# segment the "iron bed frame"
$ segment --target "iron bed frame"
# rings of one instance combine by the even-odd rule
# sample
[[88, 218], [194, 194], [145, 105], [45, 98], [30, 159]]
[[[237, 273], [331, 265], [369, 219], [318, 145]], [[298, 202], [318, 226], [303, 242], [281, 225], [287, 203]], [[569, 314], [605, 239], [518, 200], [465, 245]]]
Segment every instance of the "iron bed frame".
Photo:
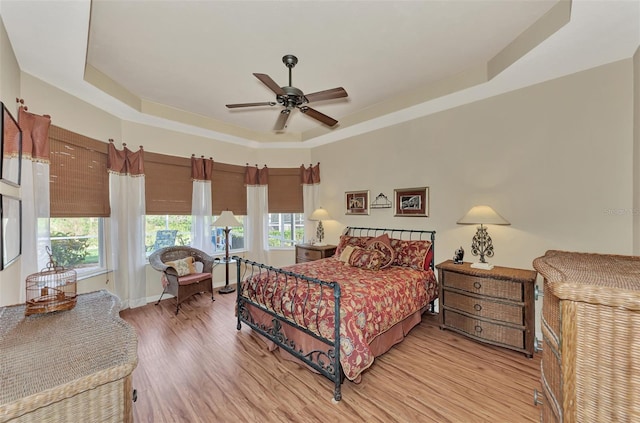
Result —
[[[340, 362], [340, 302], [341, 294], [340, 285], [336, 282], [329, 282], [248, 260], [237, 256], [232, 256], [237, 263], [237, 282], [242, 285], [242, 265], [245, 265], [245, 274], [249, 273], [249, 278], [267, 271], [268, 283], [279, 278], [284, 280], [286, 284], [292, 283], [297, 290], [297, 286], [317, 284], [331, 289], [334, 300], [334, 340], [329, 340], [307, 329], [305, 322], [293, 321], [273, 311], [274, 297], [271, 297], [271, 310], [247, 297], [242, 294], [242, 286], [237, 286], [237, 330], [241, 330], [242, 321], [251, 328], [315, 370], [330, 380], [334, 383], [333, 401], [338, 401], [342, 400], [341, 385], [345, 377]], [[358, 227], [347, 227], [344, 234], [358, 237], [371, 236], [375, 237], [386, 233], [392, 238], [397, 237], [408, 240], [430, 240], [432, 253], [435, 245], [435, 231], [372, 228]], [[306, 353], [282, 332], [283, 323], [311, 336], [327, 346], [325, 350], [314, 350]], [[268, 314], [272, 319], [270, 325], [262, 324], [255, 321], [246, 305], [250, 305]], [[324, 289], [320, 289], [321, 293], [317, 303], [318, 308], [325, 300]], [[428, 266], [434, 271], [434, 257]], [[431, 311], [434, 311], [434, 300], [429, 305]], [[316, 314], [316, 327], [318, 327], [318, 314]], [[267, 305], [267, 298], [263, 296], [263, 299]], [[272, 279], [270, 274], [278, 276]]]

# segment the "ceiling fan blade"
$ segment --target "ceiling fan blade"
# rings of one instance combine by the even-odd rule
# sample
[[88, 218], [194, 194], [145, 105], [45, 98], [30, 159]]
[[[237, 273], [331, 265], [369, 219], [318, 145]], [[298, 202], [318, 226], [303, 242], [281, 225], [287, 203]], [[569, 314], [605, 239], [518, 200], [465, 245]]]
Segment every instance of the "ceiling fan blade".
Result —
[[279, 131], [283, 130], [290, 115], [290, 111], [289, 109], [285, 109], [281, 111], [274, 127], [274, 130]]
[[309, 103], [312, 102], [338, 98], [347, 97], [348, 95], [345, 89], [341, 87], [331, 89], [317, 92], [305, 95], [306, 98]]
[[265, 74], [255, 73], [252, 74], [257, 78], [277, 95], [286, 95], [285, 91], [275, 82], [272, 78]]
[[305, 114], [327, 125], [332, 127], [338, 123], [338, 121], [312, 108], [304, 106], [306, 107], [300, 107], [300, 111]]
[[253, 107], [256, 106], [273, 106], [277, 104], [274, 102], [257, 102], [255, 103], [249, 103], [231, 104], [227, 104], [226, 107], [229, 108]]

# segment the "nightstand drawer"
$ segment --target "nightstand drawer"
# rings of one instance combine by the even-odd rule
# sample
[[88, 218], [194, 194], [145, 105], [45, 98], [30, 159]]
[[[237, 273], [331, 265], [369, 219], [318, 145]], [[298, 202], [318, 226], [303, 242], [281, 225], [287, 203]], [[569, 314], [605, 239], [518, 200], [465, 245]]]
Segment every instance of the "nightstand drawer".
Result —
[[297, 258], [302, 261], [310, 261], [317, 260], [322, 258], [322, 251], [316, 250], [302, 249], [298, 249], [297, 252]]
[[475, 337], [494, 342], [518, 348], [525, 348], [523, 330], [517, 329], [503, 325], [491, 323], [481, 320], [463, 315], [450, 310], [444, 309], [444, 324], [449, 328], [453, 328]]
[[296, 256], [295, 260], [297, 264], [298, 263], [313, 261], [330, 257], [334, 255], [336, 250], [336, 245], [318, 245], [298, 244], [295, 246]]
[[524, 294], [522, 284], [511, 280], [505, 280], [486, 278], [445, 271], [442, 283], [446, 287], [450, 287], [459, 289], [476, 294], [518, 301], [523, 301]]
[[445, 298], [444, 302], [448, 308], [453, 308], [479, 317], [483, 317], [524, 326], [524, 307], [508, 303], [503, 303], [492, 301], [486, 298], [479, 298], [465, 295], [445, 289], [444, 294]]

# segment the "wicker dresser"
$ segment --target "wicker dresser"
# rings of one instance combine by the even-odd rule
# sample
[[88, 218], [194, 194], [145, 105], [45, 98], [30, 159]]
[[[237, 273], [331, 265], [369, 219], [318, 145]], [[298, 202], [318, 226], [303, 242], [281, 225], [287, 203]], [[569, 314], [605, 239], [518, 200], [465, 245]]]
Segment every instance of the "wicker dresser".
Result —
[[529, 357], [533, 357], [534, 341], [534, 286], [537, 275], [535, 271], [495, 266], [492, 270], [472, 269], [471, 263], [455, 264], [451, 259], [436, 266], [439, 272], [439, 293], [440, 307], [439, 320], [441, 328], [455, 331], [478, 341], [516, 350], [523, 353]]
[[137, 339], [134, 329], [119, 317], [119, 299], [106, 291], [78, 295], [76, 307], [71, 310], [25, 316], [25, 305], [0, 308], [0, 378], [2, 382], [0, 389], [0, 422], [132, 422], [132, 372], [137, 363]]
[[545, 422], [640, 422], [640, 257], [565, 252], [553, 250], [534, 260], [533, 266], [544, 277], [544, 293], [542, 322], [543, 346], [541, 369], [542, 398], [535, 392], [538, 403], [542, 402], [541, 420]]

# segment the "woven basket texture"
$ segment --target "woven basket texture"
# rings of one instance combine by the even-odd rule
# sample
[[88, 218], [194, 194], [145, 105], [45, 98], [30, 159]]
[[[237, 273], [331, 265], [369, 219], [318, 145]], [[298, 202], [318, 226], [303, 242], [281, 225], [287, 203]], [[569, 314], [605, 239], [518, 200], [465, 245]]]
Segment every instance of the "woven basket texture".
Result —
[[91, 293], [78, 295], [76, 307], [71, 310], [25, 316], [25, 305], [0, 308], [0, 379], [2, 383], [0, 390], [0, 421], [97, 422], [126, 421], [130, 410], [131, 397], [125, 398], [131, 388], [131, 374], [137, 363], [137, 339], [134, 329], [119, 317], [120, 300], [105, 290]]
[[543, 385], [548, 402], [542, 408], [543, 421], [584, 422], [640, 422], [640, 257], [570, 252], [552, 250], [533, 261], [534, 268], [539, 271], [545, 281], [543, 306], [542, 331], [545, 343], [541, 365]]

